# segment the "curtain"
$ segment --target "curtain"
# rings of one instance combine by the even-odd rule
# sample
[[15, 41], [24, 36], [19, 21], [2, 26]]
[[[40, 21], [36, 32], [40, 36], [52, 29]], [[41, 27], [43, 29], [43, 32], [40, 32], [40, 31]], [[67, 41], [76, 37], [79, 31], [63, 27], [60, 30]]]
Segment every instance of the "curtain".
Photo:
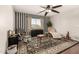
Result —
[[48, 17], [44, 17], [44, 24], [43, 22], [44, 28], [44, 32], [48, 32], [48, 29], [47, 24], [49, 20], [50, 22], [50, 18]]
[[15, 32], [18, 33], [27, 32], [28, 22], [28, 15], [24, 13], [19, 12], [15, 12]]

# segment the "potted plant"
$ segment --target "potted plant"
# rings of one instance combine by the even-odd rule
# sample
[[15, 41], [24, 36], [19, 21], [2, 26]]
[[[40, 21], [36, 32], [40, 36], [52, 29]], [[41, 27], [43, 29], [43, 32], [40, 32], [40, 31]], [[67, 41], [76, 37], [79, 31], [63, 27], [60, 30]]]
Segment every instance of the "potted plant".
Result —
[[47, 22], [48, 32], [52, 31], [52, 25], [51, 21], [49, 21]]

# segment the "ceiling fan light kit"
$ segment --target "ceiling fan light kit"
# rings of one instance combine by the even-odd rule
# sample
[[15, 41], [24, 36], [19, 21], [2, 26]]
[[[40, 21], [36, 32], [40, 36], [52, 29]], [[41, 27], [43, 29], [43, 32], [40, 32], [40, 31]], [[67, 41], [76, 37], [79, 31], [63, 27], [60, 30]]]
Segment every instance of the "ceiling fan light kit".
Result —
[[46, 10], [46, 12], [53, 12], [50, 10]]

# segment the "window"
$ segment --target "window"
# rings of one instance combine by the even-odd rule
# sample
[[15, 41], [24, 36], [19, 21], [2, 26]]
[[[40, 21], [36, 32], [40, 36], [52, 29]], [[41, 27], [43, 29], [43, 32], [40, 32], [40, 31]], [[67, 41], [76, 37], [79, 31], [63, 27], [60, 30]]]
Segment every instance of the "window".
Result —
[[31, 23], [32, 28], [37, 28], [35, 29], [40, 28], [42, 27], [41, 24], [41, 19], [37, 18], [32, 18]]
[[31, 25], [36, 25], [41, 26], [41, 19], [36, 18], [32, 18]]

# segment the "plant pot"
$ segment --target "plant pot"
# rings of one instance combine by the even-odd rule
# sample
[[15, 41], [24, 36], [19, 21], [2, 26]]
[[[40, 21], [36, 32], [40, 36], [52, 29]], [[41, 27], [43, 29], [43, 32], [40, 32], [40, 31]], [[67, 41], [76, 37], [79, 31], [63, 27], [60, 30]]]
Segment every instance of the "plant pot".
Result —
[[48, 32], [50, 33], [51, 32], [53, 28], [52, 27], [48, 27]]

